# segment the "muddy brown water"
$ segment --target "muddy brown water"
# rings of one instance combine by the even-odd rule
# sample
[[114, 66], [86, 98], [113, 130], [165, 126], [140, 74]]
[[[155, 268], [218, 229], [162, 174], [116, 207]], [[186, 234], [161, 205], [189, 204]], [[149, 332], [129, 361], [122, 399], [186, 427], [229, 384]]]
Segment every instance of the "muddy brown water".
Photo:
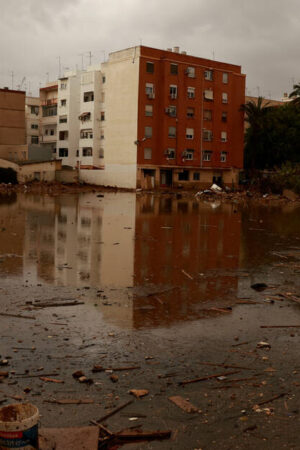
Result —
[[[298, 380], [300, 335], [298, 329], [260, 329], [266, 325], [300, 325], [300, 305], [287, 299], [289, 295], [300, 296], [300, 209], [292, 204], [267, 206], [249, 201], [243, 205], [200, 200], [182, 195], [107, 193], [102, 197], [92, 192], [56, 196], [21, 194], [0, 197], [0, 313], [34, 316], [33, 320], [0, 315], [1, 335], [0, 360], [9, 357], [10, 377], [0, 384], [0, 397], [11, 403], [17, 394], [39, 407], [42, 424], [49, 426], [85, 425], [128, 399], [129, 388], [149, 389], [150, 395], [109, 420], [109, 425], [116, 429], [132, 426], [131, 417], [142, 417], [136, 421], [146, 429], [171, 429], [176, 431], [172, 441], [147, 444], [136, 448], [225, 448], [269, 448], [271, 438], [278, 443], [272, 448], [300, 448], [300, 442], [295, 432], [298, 416]], [[178, 383], [183, 380], [225, 371], [221, 364], [246, 366], [251, 372], [231, 376], [235, 379], [257, 377], [261, 382], [235, 382], [215, 380], [179, 388]], [[253, 413], [250, 406], [284, 391], [291, 392], [291, 398], [283, 399], [273, 415]], [[202, 411], [200, 415], [188, 415], [167, 401], [172, 394], [186, 397]], [[92, 375], [93, 364], [103, 364], [106, 368], [140, 366], [141, 370], [118, 372], [119, 381], [113, 385], [107, 373]], [[49, 399], [93, 398], [95, 405], [63, 406], [52, 404]], [[82, 385], [72, 378], [72, 372], [79, 369], [95, 379], [93, 386]], [[37, 307], [42, 303], [75, 301], [84, 303], [76, 306]], [[39, 373], [65, 381], [60, 385], [39, 380]], [[268, 289], [260, 293], [250, 288], [253, 283], [267, 283]], [[270, 341], [271, 350], [256, 350], [258, 341]], [[270, 367], [277, 371], [263, 373]], [[285, 427], [280, 433], [280, 419]]]

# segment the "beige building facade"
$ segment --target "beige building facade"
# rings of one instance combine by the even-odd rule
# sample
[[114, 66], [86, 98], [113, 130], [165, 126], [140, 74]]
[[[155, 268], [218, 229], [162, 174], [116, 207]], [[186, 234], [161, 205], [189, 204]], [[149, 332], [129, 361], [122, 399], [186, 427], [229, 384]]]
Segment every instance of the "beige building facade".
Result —
[[28, 145], [33, 144], [39, 144], [39, 119], [40, 101], [40, 97], [32, 97], [26, 96], [25, 103], [25, 110], [26, 132], [26, 142]]

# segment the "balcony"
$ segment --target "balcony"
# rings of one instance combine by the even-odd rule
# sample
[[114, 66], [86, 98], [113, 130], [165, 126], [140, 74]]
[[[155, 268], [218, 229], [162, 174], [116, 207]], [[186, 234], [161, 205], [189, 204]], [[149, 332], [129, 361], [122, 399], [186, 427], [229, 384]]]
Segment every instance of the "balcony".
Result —
[[44, 135], [40, 136], [40, 142], [41, 144], [46, 143], [52, 143], [57, 141], [57, 135], [55, 134], [53, 135]]
[[53, 98], [51, 99], [43, 100], [41, 103], [42, 106], [50, 106], [57, 105], [58, 100], [57, 98]]

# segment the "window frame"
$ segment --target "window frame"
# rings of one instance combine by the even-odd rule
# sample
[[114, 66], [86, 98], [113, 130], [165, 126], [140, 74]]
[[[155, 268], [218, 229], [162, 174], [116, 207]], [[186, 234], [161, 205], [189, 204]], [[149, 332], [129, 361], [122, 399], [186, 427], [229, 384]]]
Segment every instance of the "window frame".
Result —
[[[177, 130], [176, 130], [176, 126], [169, 126], [168, 129], [168, 138], [172, 138], [170, 139], [176, 138]], [[171, 131], [175, 131], [174, 133], [171, 133]]]

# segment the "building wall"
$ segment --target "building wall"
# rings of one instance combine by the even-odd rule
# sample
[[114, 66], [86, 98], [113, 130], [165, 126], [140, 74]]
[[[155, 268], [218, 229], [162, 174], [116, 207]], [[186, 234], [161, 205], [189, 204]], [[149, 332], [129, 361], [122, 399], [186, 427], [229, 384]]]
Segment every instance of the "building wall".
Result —
[[25, 134], [25, 92], [21, 91], [16, 91], [5, 89], [0, 89], [0, 145], [22, 145], [26, 143]]
[[[241, 169], [243, 165], [243, 115], [239, 110], [245, 99], [245, 77], [241, 72], [240, 66], [213, 61], [170, 51], [159, 50], [141, 46], [139, 98], [138, 133], [138, 167], [148, 168], [150, 164], [170, 169], [190, 167], [201, 169], [228, 169], [232, 167]], [[154, 98], [150, 98], [146, 93], [146, 83], [152, 83], [154, 87]], [[204, 141], [204, 129], [212, 131], [213, 137], [211, 142]], [[171, 85], [177, 85], [177, 98], [171, 99], [169, 90]], [[176, 117], [171, 117], [164, 111], [171, 106], [176, 106]], [[203, 94], [205, 90], [213, 92], [213, 101], [204, 100]], [[169, 126], [176, 127], [176, 137], [172, 138], [167, 137]], [[172, 147], [175, 151], [175, 158], [170, 160], [164, 151]], [[193, 160], [186, 159], [183, 153], [187, 149], [193, 149]], [[186, 139], [186, 128], [191, 128], [195, 131], [193, 139]], [[152, 105], [153, 111], [153, 117], [146, 116], [145, 111], [146, 105]], [[205, 80], [205, 73], [208, 69], [213, 71], [213, 81]], [[211, 161], [204, 161], [202, 153], [206, 150], [211, 152]], [[149, 148], [153, 151], [151, 159], [146, 159], [144, 154], [145, 148]], [[145, 137], [145, 127], [152, 127], [152, 138]], [[204, 110], [210, 110], [212, 114], [212, 120], [205, 120]], [[189, 88], [194, 88], [195, 98], [188, 98], [187, 92]], [[171, 74], [170, 68], [171, 64], [177, 65], [178, 74]], [[187, 108], [194, 108], [194, 118], [187, 117]], [[195, 70], [195, 77], [188, 76], [187, 71], [190, 66]], [[153, 63], [154, 73], [147, 72], [147, 63]], [[222, 143], [221, 136], [222, 131], [227, 133], [227, 141]], [[222, 102], [222, 93], [227, 93], [228, 99], [227, 103]], [[228, 83], [223, 83], [223, 73], [228, 74]], [[227, 122], [222, 121], [222, 112], [227, 112]], [[226, 152], [226, 161], [221, 162], [221, 152]]]
[[57, 108], [58, 87], [57, 82], [50, 82], [44, 87], [40, 89], [40, 113], [39, 120], [40, 118], [39, 141], [40, 145], [49, 147], [55, 155], [56, 152], [57, 136], [57, 110], [56, 114], [47, 116], [45, 113], [47, 108]]
[[29, 182], [34, 180], [41, 181], [51, 182], [55, 181], [55, 175], [56, 171], [61, 169], [61, 161], [47, 161], [49, 162], [36, 163], [32, 163], [19, 166], [18, 177], [18, 183], [24, 183]]
[[[57, 136], [57, 158], [62, 159], [62, 164], [74, 167], [76, 163], [76, 153], [78, 148], [79, 134], [79, 121], [78, 117], [80, 108], [79, 104], [80, 78], [80, 72], [70, 72], [72, 73], [67, 73], [65, 77], [59, 80], [58, 89], [58, 113]], [[60, 138], [60, 133], [64, 131], [68, 133], [68, 137], [62, 141]], [[68, 149], [68, 156], [63, 156], [59, 150], [63, 148]], [[67, 116], [67, 123], [60, 123], [60, 118]], [[62, 106], [62, 100], [66, 100], [66, 106]]]
[[26, 97], [25, 102], [25, 110], [26, 132], [26, 144], [38, 144], [39, 140], [39, 115], [40, 97]]
[[23, 161], [28, 159], [28, 145], [0, 145], [0, 158], [6, 159], [12, 161]]
[[[81, 83], [79, 95], [80, 109], [80, 114], [90, 113], [90, 120], [76, 120], [79, 124], [80, 132], [84, 133], [88, 131], [92, 133], [92, 137], [87, 138], [80, 135], [79, 143], [78, 145], [79, 151], [78, 160], [83, 167], [96, 168], [103, 166], [103, 157], [102, 159], [100, 149], [104, 139], [101, 140], [101, 133], [104, 136], [105, 121], [101, 121], [101, 113], [105, 111], [105, 104], [103, 96], [103, 89], [102, 74], [99, 67], [91, 67], [87, 68], [87, 71], [81, 74]], [[93, 95], [93, 100], [85, 101], [85, 96], [89, 93]], [[90, 155], [85, 154], [87, 148], [92, 150]]]
[[102, 75], [105, 76], [105, 136], [103, 149], [104, 151], [104, 161], [105, 169], [101, 173], [101, 178], [106, 186], [107, 185], [131, 188], [136, 188], [137, 147], [135, 143], [137, 139], [138, 101], [139, 69], [139, 57], [140, 51], [139, 47], [136, 47], [109, 54], [109, 62], [102, 64]]

